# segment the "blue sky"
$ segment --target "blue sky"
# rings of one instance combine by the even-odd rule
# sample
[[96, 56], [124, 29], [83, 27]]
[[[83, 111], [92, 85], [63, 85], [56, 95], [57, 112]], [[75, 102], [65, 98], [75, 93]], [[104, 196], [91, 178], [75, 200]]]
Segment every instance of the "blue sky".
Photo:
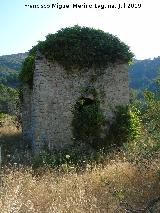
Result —
[[[46, 35], [49, 33], [54, 33], [62, 27], [71, 26], [77, 24], [90, 27], [98, 28], [118, 36], [123, 41], [130, 46], [131, 49], [134, 53], [137, 59], [153, 58], [154, 57], [160, 56], [160, 29], [159, 25], [160, 19], [160, 1], [158, 0], [117, 0], [64, 0], [1, 0], [0, 5], [0, 55], [4, 55], [18, 53], [27, 51], [40, 40], [44, 40]], [[100, 5], [114, 4], [118, 7], [119, 3], [125, 3], [127, 7], [130, 3], [141, 4], [141, 8], [133, 9], [126, 8], [118, 9], [105, 9], [95, 8], [95, 4]], [[24, 6], [29, 4], [43, 5], [60, 4], [64, 5], [69, 4], [71, 8], [61, 9], [56, 8], [42, 9], [33, 9]], [[85, 5], [92, 5], [92, 8], [77, 9], [73, 8], [73, 4]]]

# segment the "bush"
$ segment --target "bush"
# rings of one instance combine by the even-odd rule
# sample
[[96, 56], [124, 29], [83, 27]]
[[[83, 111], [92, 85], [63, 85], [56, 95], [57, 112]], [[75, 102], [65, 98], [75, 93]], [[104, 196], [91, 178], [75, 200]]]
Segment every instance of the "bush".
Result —
[[76, 26], [59, 30], [56, 34], [50, 34], [46, 36], [46, 40], [40, 42], [30, 50], [29, 56], [23, 64], [22, 72], [21, 77], [22, 82], [32, 83], [33, 70], [34, 66], [34, 58], [37, 50], [39, 50], [42, 54], [46, 56], [46, 58], [53, 61], [56, 60], [60, 64], [68, 71], [72, 71], [75, 67], [77, 71], [87, 67], [102, 68], [107, 67], [111, 63], [127, 63], [132, 60], [133, 54], [130, 50], [128, 46], [117, 38], [117, 37], [105, 32], [91, 28], [85, 27], [81, 27], [76, 25]]
[[[95, 96], [95, 99], [94, 100], [90, 100], [83, 98], [85, 97], [80, 97], [76, 103], [73, 110], [73, 117], [72, 124], [73, 136], [76, 142], [85, 143], [89, 144], [94, 147], [98, 145], [99, 142], [100, 144], [101, 139], [102, 127], [106, 124], [106, 120], [105, 117], [100, 109], [100, 103], [97, 96]], [[91, 91], [93, 92], [96, 94], [96, 92], [95, 91]]]
[[33, 79], [33, 75], [35, 67], [35, 57], [30, 55], [24, 60], [24, 62], [22, 64], [22, 69], [19, 76], [20, 79], [23, 84], [26, 83], [32, 87]]
[[129, 105], [127, 106], [119, 106], [115, 111], [115, 118], [113, 122], [111, 124], [109, 129], [108, 136], [110, 143], [116, 145], [116, 146], [120, 146], [124, 143], [135, 140], [140, 135], [140, 131], [141, 125], [140, 120], [138, 115], [138, 111], [136, 108]]
[[85, 27], [81, 27], [76, 25], [76, 26], [59, 30], [56, 34], [49, 34], [44, 42], [40, 42], [31, 52], [33, 52], [37, 49], [45, 55], [49, 59], [58, 61], [61, 64], [67, 69], [70, 69], [75, 66], [79, 68], [92, 67], [92, 66], [97, 67], [103, 67], [108, 65], [108, 63], [114, 63], [118, 61], [123, 62], [128, 62], [132, 59], [133, 55], [130, 51], [128, 46], [121, 42], [117, 37], [105, 32], [91, 28]]
[[19, 91], [16, 89], [6, 86], [2, 84], [0, 84], [0, 94], [3, 94], [1, 95], [0, 96], [0, 112], [7, 113], [13, 115], [19, 115], [20, 111], [20, 105], [19, 107], [20, 102], [19, 97]]

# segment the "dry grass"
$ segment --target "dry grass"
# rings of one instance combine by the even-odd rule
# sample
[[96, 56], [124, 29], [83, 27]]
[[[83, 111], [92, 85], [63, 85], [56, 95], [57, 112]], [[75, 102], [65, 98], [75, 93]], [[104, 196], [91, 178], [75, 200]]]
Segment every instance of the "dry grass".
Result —
[[[9, 151], [10, 151], [14, 148], [19, 148], [21, 140], [21, 129], [18, 125], [17, 121], [12, 117], [8, 115], [2, 120], [0, 118], [0, 145], [4, 146], [4, 150], [5, 149]], [[18, 127], [20, 128], [17, 128]]]
[[[0, 212], [3, 213], [66, 213], [106, 213], [147, 212], [146, 207], [153, 206], [153, 213], [160, 212], [160, 207], [156, 201], [154, 206], [154, 203], [155, 199], [160, 197], [160, 155], [158, 154], [150, 159], [148, 160], [144, 159], [130, 163], [121, 152], [107, 157], [103, 167], [99, 166], [92, 168], [88, 165], [86, 170], [76, 173], [76, 169], [72, 167], [71, 172], [62, 173], [61, 167], [59, 171], [51, 169], [43, 169], [43, 171], [36, 173], [30, 168], [25, 167], [21, 168], [4, 168], [2, 171], [0, 190]], [[16, 140], [16, 137], [20, 137], [20, 130], [15, 129], [12, 124], [0, 128], [2, 138], [6, 141], [11, 142], [8, 138]]]
[[[147, 162], [137, 166], [131, 164], [127, 162], [118, 162], [114, 161], [110, 164], [105, 166], [105, 168], [95, 168], [91, 171], [87, 170], [79, 174], [74, 172], [61, 175], [55, 171], [51, 170], [47, 170], [39, 176], [34, 176], [32, 169], [14, 169], [6, 170], [2, 177], [2, 184], [0, 188], [0, 205], [1, 213], [16, 212], [40, 212], [44, 213], [59, 212], [78, 212], [102, 212], [106, 213], [119, 212], [125, 212], [126, 207], [136, 209], [144, 209], [149, 203], [160, 195], [159, 173], [160, 162], [155, 161], [150, 164]], [[156, 210], [153, 212], [160, 212], [160, 209]]]

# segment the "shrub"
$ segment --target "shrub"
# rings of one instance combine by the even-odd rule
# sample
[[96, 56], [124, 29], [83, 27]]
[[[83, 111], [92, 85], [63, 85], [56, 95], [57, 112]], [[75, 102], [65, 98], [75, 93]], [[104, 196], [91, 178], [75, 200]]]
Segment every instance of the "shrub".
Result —
[[35, 57], [33, 55], [29, 55], [24, 61], [22, 64], [22, 69], [19, 76], [20, 79], [23, 84], [26, 83], [32, 87], [33, 77], [33, 75], [35, 67]]
[[[100, 144], [101, 139], [102, 127], [105, 125], [106, 121], [105, 117], [100, 109], [100, 103], [97, 96], [96, 96], [94, 100], [90, 100], [83, 98], [85, 97], [80, 97], [76, 103], [72, 112], [73, 112], [72, 128], [73, 132], [73, 138], [74, 136], [76, 142], [85, 143], [89, 144], [94, 147], [98, 145], [99, 142]], [[94, 91], [95, 92], [91, 91], [95, 94], [97, 93]]]
[[60, 30], [54, 34], [49, 34], [44, 42], [40, 42], [31, 52], [34, 53], [36, 49], [40, 50], [48, 59], [55, 60], [62, 64], [66, 69], [70, 69], [75, 66], [80, 68], [96, 66], [94, 67], [103, 67], [108, 65], [108, 63], [114, 63], [118, 61], [123, 62], [128, 62], [132, 59], [133, 55], [130, 51], [128, 46], [121, 42], [117, 37], [105, 32], [91, 28], [85, 27], [81, 27], [76, 25], [76, 26], [68, 28], [64, 28]]
[[19, 97], [18, 90], [4, 85], [2, 84], [0, 84], [0, 94], [3, 94], [1, 95], [0, 96], [0, 112], [9, 113], [7, 114], [15, 115], [19, 115], [20, 108], [19, 105]]
[[108, 135], [110, 142], [111, 143], [117, 146], [121, 146], [124, 143], [135, 140], [140, 135], [140, 131], [141, 125], [140, 120], [138, 115], [138, 111], [135, 107], [128, 105], [126, 106], [119, 106], [115, 111], [115, 118], [113, 122], [111, 124], [109, 130]]
[[47, 59], [52, 60], [56, 60], [60, 64], [68, 71], [74, 70], [71, 68], [76, 68], [76, 70], [80, 70], [83, 68], [89, 67], [102, 68], [107, 67], [111, 63], [127, 63], [132, 60], [133, 54], [130, 50], [128, 46], [117, 38], [117, 37], [105, 32], [91, 28], [85, 27], [81, 27], [76, 25], [76, 26], [59, 30], [56, 34], [50, 34], [46, 36], [46, 40], [40, 42], [30, 50], [29, 57], [25, 61], [23, 65], [21, 77], [23, 83], [24, 82], [31, 83], [32, 79], [34, 65], [34, 58], [37, 50], [39, 50]]

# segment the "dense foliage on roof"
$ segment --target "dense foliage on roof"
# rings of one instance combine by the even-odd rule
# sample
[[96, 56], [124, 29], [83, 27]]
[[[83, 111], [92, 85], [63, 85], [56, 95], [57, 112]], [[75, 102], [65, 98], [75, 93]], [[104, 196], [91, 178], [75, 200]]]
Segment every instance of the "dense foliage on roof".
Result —
[[[129, 48], [126, 44], [119, 40], [119, 38], [108, 33], [106, 33], [101, 30], [86, 27], [82, 27], [75, 25], [77, 26], [64, 28], [60, 30], [54, 34], [48, 34], [45, 41], [41, 41], [35, 46], [30, 50], [29, 57], [35, 57], [37, 50], [41, 52], [47, 59], [56, 61], [64, 67], [68, 72], [76, 68], [76, 70], [80, 70], [84, 68], [94, 67], [95, 68], [102, 68], [106, 67], [111, 63], [127, 63], [132, 60], [133, 54]], [[24, 61], [22, 69], [22, 78], [21, 78], [23, 82], [27, 82], [25, 75], [27, 74], [25, 69], [26, 63]], [[28, 72], [33, 71], [28, 69]], [[29, 61], [28, 63], [30, 63], [29, 59], [25, 59]], [[32, 79], [28, 79], [29, 82]]]

